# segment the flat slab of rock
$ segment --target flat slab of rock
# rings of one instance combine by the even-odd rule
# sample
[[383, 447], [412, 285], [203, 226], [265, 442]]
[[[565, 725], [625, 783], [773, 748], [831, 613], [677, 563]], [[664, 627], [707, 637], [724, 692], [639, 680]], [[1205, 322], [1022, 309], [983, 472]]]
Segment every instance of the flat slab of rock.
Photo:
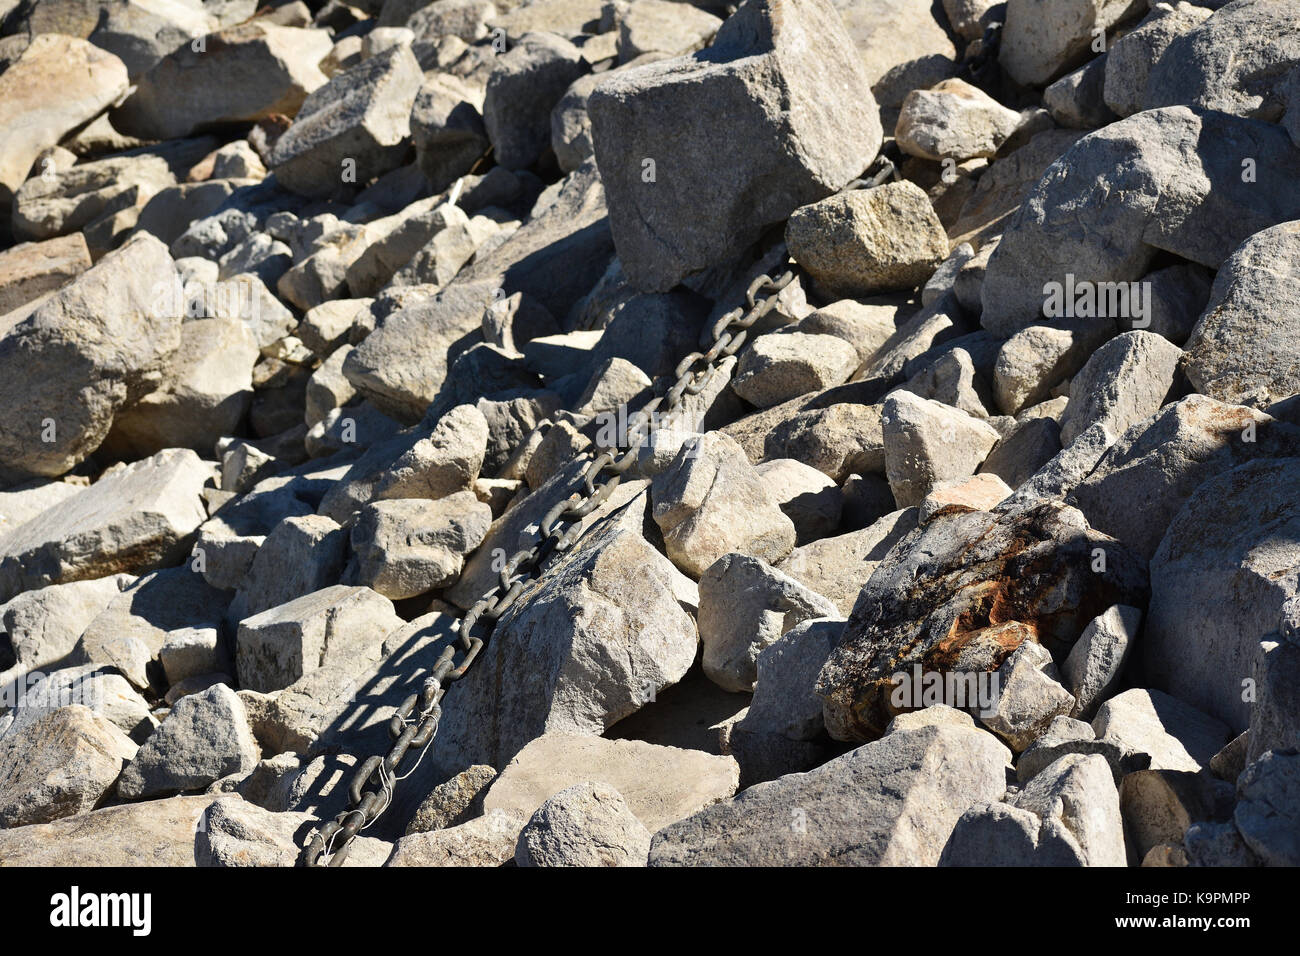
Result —
[[[667, 291], [687, 274], [736, 258], [766, 227], [784, 220], [794, 209], [831, 194], [867, 167], [878, 149], [882, 133], [868, 82], [838, 14], [827, 0], [763, 0], [746, 6], [722, 25], [708, 51], [609, 75], [593, 92], [588, 102], [595, 153], [609, 197], [611, 227], [622, 264], [632, 282], [643, 291]], [[697, 109], [701, 95], [717, 106], [706, 114]], [[805, 54], [814, 43], [819, 56]]]
[[816, 593], [824, 595], [835, 603], [842, 617], [851, 613], [860, 593], [879, 564], [896, 544], [917, 526], [917, 510], [908, 508], [888, 513], [865, 529], [815, 541], [792, 550], [791, 554], [776, 565], [777, 569], [799, 581]]
[[710, 865], [935, 865], [959, 817], [974, 803], [998, 799], [1005, 789], [1004, 769], [1010, 754], [993, 736], [982, 731], [954, 726], [935, 726], [893, 733], [806, 773], [794, 774], [751, 787], [735, 798], [706, 809], [654, 834], [649, 860], [651, 866]]
[[519, 814], [497, 810], [450, 828], [405, 836], [396, 842], [391, 856], [385, 865], [391, 867], [500, 867], [514, 860], [518, 836], [528, 818]]
[[38, 242], [22, 243], [0, 253], [0, 317], [50, 292], [55, 291], [90, 267], [91, 261], [84, 237], [79, 233]]
[[45, 824], [0, 830], [0, 866], [105, 867], [189, 867], [195, 865], [195, 835], [204, 811], [215, 799], [210, 796], [184, 796], [106, 808]]
[[0, 543], [0, 593], [7, 599], [22, 590], [127, 571], [138, 573], [182, 560], [191, 535], [207, 517], [199, 492], [215, 470], [190, 450], [169, 450], [103, 475], [98, 482], [64, 501], [54, 514], [42, 515], [11, 531]]
[[584, 780], [607, 783], [621, 793], [630, 809], [652, 833], [734, 794], [739, 780], [737, 763], [731, 758], [633, 740], [613, 740], [601, 737], [546, 733], [531, 742], [515, 756], [488, 790], [483, 811], [506, 810], [529, 816], [551, 795]]

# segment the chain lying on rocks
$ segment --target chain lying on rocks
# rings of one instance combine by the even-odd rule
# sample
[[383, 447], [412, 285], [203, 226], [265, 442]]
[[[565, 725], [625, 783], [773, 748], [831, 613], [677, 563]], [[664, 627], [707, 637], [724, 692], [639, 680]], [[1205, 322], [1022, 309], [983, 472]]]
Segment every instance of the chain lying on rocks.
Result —
[[[582, 520], [608, 499], [639, 456], [642, 445], [654, 430], [670, 426], [683, 411], [683, 396], [700, 394], [709, 384], [725, 358], [735, 355], [748, 339], [749, 330], [777, 306], [780, 293], [794, 280], [795, 272], [789, 267], [777, 278], [761, 273], [748, 287], [744, 305], [731, 310], [714, 321], [709, 349], [688, 354], [674, 369], [674, 383], [665, 393], [650, 400], [629, 420], [621, 452], [609, 449], [596, 455], [583, 473], [581, 489], [553, 506], [539, 523], [540, 540], [512, 555], [500, 569], [498, 583], [470, 607], [460, 623], [456, 643], [445, 648], [419, 693], [409, 695], [390, 719], [389, 730], [395, 742], [386, 756], [372, 755], [358, 766], [349, 782], [349, 808], [311, 834], [300, 861], [307, 866], [341, 866], [354, 839], [392, 804], [395, 785], [413, 773], [436, 735], [447, 686], [463, 678], [485, 645], [497, 620], [513, 605], [527, 585], [539, 577], [550, 557], [570, 550], [582, 536]], [[896, 165], [882, 154], [876, 161], [879, 171], [847, 184], [841, 192], [877, 186], [899, 174]], [[407, 773], [398, 772], [413, 747], [419, 754]]]

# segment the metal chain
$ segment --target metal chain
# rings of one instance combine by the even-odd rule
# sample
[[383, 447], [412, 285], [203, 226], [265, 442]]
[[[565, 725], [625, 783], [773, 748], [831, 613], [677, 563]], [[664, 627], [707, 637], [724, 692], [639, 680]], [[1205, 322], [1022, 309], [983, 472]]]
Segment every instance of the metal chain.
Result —
[[[724, 359], [737, 353], [747, 339], [749, 329], [777, 306], [779, 293], [795, 279], [793, 269], [775, 279], [765, 273], [755, 278], [747, 290], [745, 305], [725, 313], [712, 325], [710, 348], [685, 356], [674, 370], [675, 382], [664, 394], [651, 400], [629, 421], [623, 451], [607, 450], [595, 456], [582, 474], [582, 487], [551, 508], [539, 524], [540, 538], [534, 545], [517, 551], [500, 570], [499, 581], [469, 609], [460, 624], [457, 642], [445, 648], [419, 694], [411, 694], [391, 717], [389, 728], [395, 742], [386, 756], [371, 756], [358, 766], [350, 781], [348, 808], [312, 834], [303, 852], [302, 863], [307, 866], [340, 866], [345, 860], [353, 840], [391, 805], [395, 784], [413, 772], [436, 734], [447, 686], [464, 677], [484, 646], [496, 621], [513, 605], [527, 585], [540, 576], [549, 557], [570, 550], [582, 535], [582, 520], [608, 499], [638, 456], [642, 445], [652, 432], [674, 421], [683, 409], [683, 398], [704, 391]], [[414, 765], [404, 774], [397, 773], [413, 747], [419, 753]], [[880, 175], [890, 175], [892, 164]]]

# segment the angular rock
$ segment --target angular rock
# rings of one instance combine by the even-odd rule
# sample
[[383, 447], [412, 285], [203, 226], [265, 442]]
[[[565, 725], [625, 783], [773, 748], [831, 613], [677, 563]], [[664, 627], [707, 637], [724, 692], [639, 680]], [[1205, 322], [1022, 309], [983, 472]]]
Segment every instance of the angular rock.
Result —
[[949, 159], [959, 162], [978, 157], [993, 158], [1000, 146], [1021, 124], [1020, 114], [1003, 106], [978, 88], [956, 78], [944, 81], [929, 90], [913, 90], [904, 101], [895, 134], [899, 147], [907, 154], [934, 161]]
[[885, 400], [882, 418], [887, 476], [896, 502], [903, 507], [921, 504], [938, 482], [972, 475], [999, 439], [998, 433], [989, 425], [961, 411], [931, 400], [919, 398], [908, 391], [897, 391]]
[[404, 836], [394, 845], [392, 855], [384, 866], [397, 867], [499, 867], [514, 859], [519, 832], [528, 819], [499, 810], [447, 829]]
[[1100, 755], [1071, 754], [1061, 758], [1034, 777], [1014, 799], [1014, 804], [1021, 809], [1029, 810], [1045, 822], [1054, 820], [1072, 838], [1081, 852], [1083, 866], [1126, 866], [1125, 836], [1121, 818], [1121, 801], [1109, 767]]
[[451, 74], [437, 73], [426, 79], [414, 100], [410, 120], [411, 133], [416, 152], [417, 162], [434, 191], [440, 191], [452, 185], [456, 178], [468, 172], [479, 158], [484, 155], [491, 144], [481, 115], [483, 91]]
[[6, 470], [29, 475], [59, 475], [76, 465], [96, 449], [105, 438], [117, 411], [156, 388], [181, 340], [180, 307], [167, 296], [176, 275], [167, 249], [153, 237], [139, 236], [103, 258], [0, 337], [0, 368], [3, 372], [0, 397], [12, 411], [0, 428], [0, 448]]
[[810, 392], [814, 392], [843, 383], [859, 364], [857, 352], [850, 344], [835, 336], [810, 334], [796, 331], [783, 334], [764, 335], [742, 352], [731, 386], [736, 393], [756, 407], [765, 409]]
[[480, 544], [492, 523], [491, 509], [467, 489], [435, 501], [402, 498], [375, 502], [362, 508], [351, 533], [354, 567], [351, 577], [393, 600], [415, 597], [453, 582], [459, 575], [465, 556]]
[[588, 69], [578, 48], [563, 38], [549, 33], [530, 33], [525, 35], [498, 59], [487, 84], [482, 107], [484, 125], [498, 162], [508, 169], [521, 169], [532, 165], [551, 144], [551, 112], [570, 85]]
[[1238, 802], [1233, 815], [1233, 820], [1245, 843], [1267, 866], [1295, 866], [1300, 860], [1300, 829], [1297, 825], [1297, 798], [1300, 793], [1300, 756], [1292, 752], [1271, 751], [1247, 768], [1238, 784]]
[[757, 660], [761, 652], [798, 624], [813, 618], [834, 617], [839, 613], [831, 602], [754, 557], [735, 553], [724, 555], [711, 565], [700, 578], [700, 604], [697, 619], [703, 650], [704, 673], [718, 685], [732, 692], [752, 691], [757, 675]]
[[24, 590], [123, 572], [138, 573], [177, 562], [185, 555], [190, 537], [206, 517], [198, 491], [213, 475], [213, 469], [190, 450], [169, 450], [103, 475], [98, 482], [67, 499], [53, 514], [39, 516], [12, 530], [0, 543], [0, 594], [7, 599]]
[[651, 833], [735, 794], [739, 777], [734, 759], [635, 740], [613, 740], [601, 737], [547, 733], [533, 740], [512, 759], [489, 789], [483, 803], [485, 813], [501, 811], [530, 817], [552, 794], [587, 780], [606, 784], [621, 793], [631, 811]]
[[1009, 0], [998, 59], [999, 63], [1011, 78], [1022, 85], [1043, 85], [1078, 65], [1089, 56], [1095, 41], [1094, 30], [1106, 31], [1142, 8], [1131, 0]]
[[990, 703], [979, 714], [981, 722], [1016, 753], [1021, 753], [1039, 738], [1056, 717], [1069, 714], [1075, 706], [1074, 698], [1057, 680], [1058, 674], [1048, 651], [1033, 641], [1025, 640], [1004, 660], [995, 673], [994, 690]]
[[[793, 210], [831, 194], [867, 167], [879, 148], [881, 130], [867, 80], [839, 16], [827, 0], [764, 0], [749, 4], [723, 24], [709, 50], [610, 76], [592, 93], [588, 103], [595, 153], [610, 200], [611, 227], [623, 266], [634, 285], [645, 291], [666, 291], [690, 273], [734, 259], [768, 227], [785, 219]], [[701, 95], [717, 106], [706, 115], [696, 108]], [[815, 37], [819, 56], [809, 59], [804, 51]], [[718, 181], [718, 170], [727, 170], [727, 182]]]
[[84, 237], [78, 233], [33, 243], [22, 243], [0, 253], [0, 315], [4, 315], [41, 298], [44, 294], [55, 291], [90, 267], [91, 259]]
[[1097, 350], [1113, 336], [1115, 331], [1111, 323], [1085, 319], [1056, 321], [1050, 325], [1032, 325], [1011, 335], [998, 352], [992, 384], [998, 408], [1003, 414], [1014, 415], [1049, 398], [1053, 388], [1074, 376]]
[[[273, 813], [232, 794], [212, 801], [203, 814], [195, 835], [193, 851], [195, 865], [202, 867], [292, 867], [302, 854], [301, 836], [305, 829], [318, 821], [309, 813]], [[344, 866], [381, 866], [389, 856], [393, 846], [384, 841], [359, 835], [351, 844]]]
[[580, 866], [585, 867], [642, 866], [649, 851], [651, 834], [630, 810], [618, 791], [604, 783], [581, 783], [560, 791], [544, 802], [520, 832], [515, 857], [518, 866]]
[[1119, 118], [1106, 104], [1104, 96], [1107, 55], [1103, 54], [1090, 60], [1085, 65], [1050, 84], [1043, 90], [1043, 104], [1058, 125], [1078, 129], [1095, 129], [1109, 124]]
[[254, 616], [298, 598], [335, 585], [345, 566], [348, 541], [348, 531], [325, 515], [288, 516], [273, 528], [259, 547], [240, 585], [231, 609], [231, 619], [238, 621]]
[[136, 755], [136, 744], [108, 720], [79, 704], [60, 708], [0, 740], [0, 829], [43, 823], [90, 811], [111, 791], [124, 765]]
[[901, 180], [870, 189], [852, 190], [800, 208], [790, 215], [785, 234], [792, 258], [811, 274], [817, 289], [827, 298], [856, 298], [879, 292], [911, 289], [923, 284], [948, 254], [948, 240], [926, 194], [913, 183]]
[[452, 828], [484, 814], [484, 798], [489, 787], [498, 775], [494, 768], [484, 765], [478, 765], [468, 768], [432, 790], [422, 801], [406, 831], [406, 835]]
[[696, 578], [725, 553], [734, 551], [772, 562], [782, 559], [793, 548], [796, 535], [792, 522], [781, 512], [735, 440], [714, 432], [686, 442], [668, 468], [654, 477], [651, 487], [654, 520], [663, 533], [668, 556], [686, 573]]
[[1136, 331], [1119, 335], [1098, 349], [1071, 381], [1070, 400], [1060, 421], [1062, 446], [1067, 447], [1089, 427], [1099, 424], [1116, 439], [1131, 426], [1159, 410], [1174, 388], [1176, 371], [1184, 353], [1162, 337], [1148, 332]]
[[0, 684], [6, 684], [11, 673], [46, 670], [59, 665], [72, 651], [90, 623], [133, 579], [126, 575], [111, 575], [106, 577], [41, 588], [22, 593], [0, 607], [0, 628], [7, 637], [13, 663], [11, 668], [0, 673]]
[[1045, 820], [1032, 811], [1005, 802], [974, 805], [959, 818], [938, 862], [943, 867], [1055, 866], [1053, 867], [1084, 866], [1084, 855], [1077, 843], [1056, 818]]
[[1286, 222], [1255, 234], [1224, 262], [1214, 282], [1209, 303], [1187, 342], [1186, 374], [1198, 392], [1224, 402], [1261, 408], [1300, 392], [1300, 343], [1287, 331], [1294, 326], [1291, 317], [1300, 314], [1300, 294], [1296, 292], [1300, 268], [1300, 222]]
[[1151, 683], [1224, 722], [1238, 734], [1250, 724], [1252, 706], [1243, 692], [1252, 676], [1262, 639], [1295, 619], [1300, 583], [1300, 509], [1292, 492], [1300, 478], [1300, 458], [1250, 462], [1204, 483], [1188, 498], [1171, 523], [1151, 563], [1152, 596], [1142, 647], [1144, 668]]
[[194, 848], [196, 828], [204, 811], [214, 800], [209, 796], [186, 796], [106, 808], [45, 824], [0, 830], [0, 855], [8, 866], [27, 866], [188, 867], [194, 865]]
[[733, 799], [718, 804], [656, 833], [651, 846], [649, 865], [935, 865], [959, 817], [974, 804], [997, 800], [1005, 789], [1004, 770], [1009, 753], [991, 734], [967, 728], [943, 726], [894, 733], [802, 774], [793, 774], [749, 788]]
[[818, 470], [795, 460], [778, 458], [759, 464], [756, 469], [774, 499], [796, 527], [796, 544], [800, 545], [832, 535], [840, 525], [843, 497], [841, 491], [830, 478]]
[[954, 38], [938, 13], [939, 6], [926, 0], [832, 0], [857, 51], [868, 82], [878, 102], [886, 109], [897, 108], [910, 90], [928, 88], [957, 72], [959, 58]]
[[1150, 769], [1197, 772], [1207, 764], [1232, 735], [1225, 724], [1160, 691], [1134, 688], [1103, 702], [1091, 724], [1098, 738], [1116, 740], [1127, 752], [1150, 755]]
[[840, 616], [846, 616], [851, 612], [860, 592], [879, 564], [897, 543], [917, 526], [918, 510], [909, 508], [888, 513], [866, 528], [846, 534], [814, 541], [795, 549], [775, 567], [815, 592], [828, 598], [837, 606]]
[[[1150, 72], [1177, 37], [1195, 28], [1211, 15], [1212, 10], [1185, 2], [1157, 3], [1150, 7], [1151, 12], [1140, 25], [1114, 42], [1106, 53], [1104, 72], [1104, 100], [1107, 107], [1120, 116], [1128, 116], [1147, 108], [1146, 91]], [[1159, 105], [1192, 102], [1180, 99]]]
[[135, 90], [112, 116], [113, 126], [125, 133], [150, 139], [167, 139], [186, 136], [196, 130], [224, 123], [259, 121], [277, 115], [292, 116], [299, 111], [308, 95], [327, 81], [317, 64], [330, 50], [332, 44], [327, 31], [282, 26], [260, 20], [233, 26], [206, 37], [201, 50], [189, 42], [180, 46], [135, 80]]
[[277, 140], [270, 161], [278, 181], [289, 190], [305, 196], [327, 198], [347, 183], [364, 183], [401, 165], [410, 131], [410, 112], [423, 78], [409, 46], [396, 46], [332, 77], [304, 99], [292, 126]]

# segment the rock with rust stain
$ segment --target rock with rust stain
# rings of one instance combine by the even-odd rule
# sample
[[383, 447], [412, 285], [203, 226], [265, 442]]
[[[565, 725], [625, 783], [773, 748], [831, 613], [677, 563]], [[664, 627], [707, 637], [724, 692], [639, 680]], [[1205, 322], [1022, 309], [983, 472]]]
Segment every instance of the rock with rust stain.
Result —
[[[1079, 510], [1054, 501], [1013, 513], [972, 512], [938, 517], [905, 538], [879, 565], [859, 597], [840, 642], [821, 671], [817, 685], [829, 733], [840, 741], [868, 740], [883, 734], [892, 717], [922, 704], [921, 700], [907, 701], [895, 674], [944, 674], [945, 703], [963, 703], [956, 692], [977, 686], [972, 675], [995, 670], [1025, 641], [1039, 642], [1060, 662], [1091, 619], [1117, 602], [1142, 607], [1148, 588], [1145, 560], [1110, 537], [1090, 529]], [[967, 709], [977, 706], [977, 695], [967, 694]]]

